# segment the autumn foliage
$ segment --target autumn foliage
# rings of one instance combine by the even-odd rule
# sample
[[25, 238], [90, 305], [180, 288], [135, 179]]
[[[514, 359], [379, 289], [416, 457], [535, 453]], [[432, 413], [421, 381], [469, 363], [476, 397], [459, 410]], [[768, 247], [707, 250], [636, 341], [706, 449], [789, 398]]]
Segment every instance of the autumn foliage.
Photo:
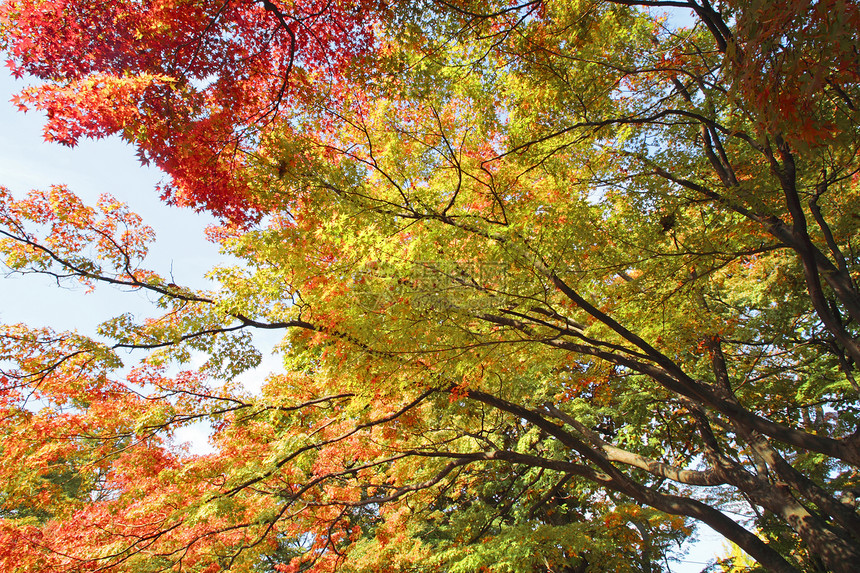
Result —
[[142, 161], [152, 161], [173, 180], [163, 191], [165, 198], [178, 204], [207, 208], [238, 220], [259, 216], [262, 199], [252, 196], [241, 173], [261, 136], [271, 125], [291, 120], [298, 106], [310, 107], [319, 98], [338, 97], [347, 67], [357, 65], [374, 47], [373, 28], [380, 8], [375, 2], [305, 1], [290, 3], [257, 2], [248, 0], [220, 2], [161, 1], [153, 2], [50, 2], [28, 1], [3, 2], [1, 15], [12, 74], [33, 76], [47, 82], [19, 93], [14, 100], [22, 110], [35, 109], [46, 112], [45, 139], [72, 146], [82, 137], [96, 138], [118, 134], [138, 147]]
[[[771, 572], [850, 572], [860, 557], [860, 462], [858, 228], [860, 217], [860, 86], [856, 3], [615, 1], [170, 1], [3, 0], [0, 4], [0, 35], [12, 73], [40, 80], [15, 97], [20, 108], [46, 113], [45, 137], [63, 144], [118, 134], [167, 174], [162, 196], [172, 204], [210, 210], [223, 222], [208, 233], [238, 264], [213, 268], [209, 292], [179, 285], [144, 261], [154, 232], [115, 198], [88, 207], [67, 187], [0, 195], [0, 250], [9, 272], [43, 274], [60, 284], [103, 285], [149, 294], [157, 314], [144, 319], [123, 313], [88, 334], [5, 324], [0, 335], [0, 565], [2, 571], [461, 571], [663, 571], [681, 541], [703, 522], [739, 546], [718, 566], [730, 572], [753, 562]], [[267, 375], [259, 393], [245, 390], [236, 378], [260, 365], [254, 330], [281, 331], [284, 372]], [[200, 422], [211, 428], [211, 454], [176, 445], [176, 430]]]

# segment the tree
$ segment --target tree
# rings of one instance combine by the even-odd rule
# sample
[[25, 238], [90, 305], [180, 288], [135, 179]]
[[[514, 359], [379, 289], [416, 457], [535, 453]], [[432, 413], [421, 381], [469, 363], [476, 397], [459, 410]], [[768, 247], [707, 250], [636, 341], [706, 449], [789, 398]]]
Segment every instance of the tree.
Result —
[[[89, 208], [62, 186], [18, 200], [3, 196], [3, 250], [11, 270], [147, 290], [157, 296], [162, 317], [139, 322], [127, 314], [101, 325], [102, 340], [15, 325], [4, 330], [2, 561], [8, 570], [335, 570], [658, 571], [670, 544], [704, 521], [770, 571], [849, 571], [860, 555], [860, 516], [853, 501], [860, 463], [856, 369], [860, 363], [857, 237], [858, 201], [858, 7], [853, 3], [533, 2], [451, 2], [387, 3], [164, 2], [142, 16], [132, 3], [5, 1], [2, 28], [14, 69], [48, 82], [21, 95], [20, 103], [48, 111], [48, 134], [62, 141], [119, 132], [172, 176], [172, 200], [214, 210], [226, 220], [211, 236], [245, 265], [213, 270], [221, 289], [205, 293], [178, 286], [140, 265], [152, 232], [114, 200]], [[283, 328], [286, 374], [270, 377], [260, 395], [247, 395], [230, 381], [259, 362], [248, 331]], [[211, 422], [216, 454], [195, 455], [170, 446], [174, 429], [197, 419]], [[123, 376], [117, 351], [127, 347], [152, 353]], [[693, 25], [684, 28], [650, 10], [692, 9]], [[177, 371], [196, 351], [210, 357], [199, 371]], [[741, 509], [755, 522], [752, 533], [725, 513]], [[88, 32], [93, 17], [113, 24], [103, 38]]]

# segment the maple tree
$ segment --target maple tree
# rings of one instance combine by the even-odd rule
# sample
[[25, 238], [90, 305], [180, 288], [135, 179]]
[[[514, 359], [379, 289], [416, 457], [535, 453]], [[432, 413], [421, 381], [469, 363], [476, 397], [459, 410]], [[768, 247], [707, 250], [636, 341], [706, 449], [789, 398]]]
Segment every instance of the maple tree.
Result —
[[[211, 210], [225, 219], [210, 235], [244, 265], [212, 269], [219, 288], [209, 292], [182, 287], [142, 265], [153, 232], [114, 198], [90, 208], [62, 185], [18, 199], [2, 191], [0, 243], [10, 270], [150, 292], [160, 316], [141, 320], [126, 314], [102, 324], [97, 337], [18, 325], [3, 326], [0, 564], [8, 571], [415, 571], [659, 571], [671, 545], [705, 522], [770, 571], [850, 571], [860, 556], [858, 386], [858, 133], [860, 9], [850, 2], [548, 1], [313, 2], [231, 1], [117, 2], [6, 0], [0, 10], [0, 29], [13, 71], [44, 80], [17, 97], [18, 105], [47, 111], [46, 137], [64, 143], [118, 133], [168, 174], [167, 200]], [[285, 373], [269, 375], [259, 395], [244, 391], [234, 379], [260, 363], [249, 331], [283, 329]], [[211, 424], [214, 454], [189, 453], [171, 442], [176, 429], [199, 420]], [[675, 7], [693, 11], [689, 27], [655, 12]], [[123, 370], [122, 349], [148, 350], [140, 363]], [[187, 366], [201, 352], [208, 360], [197, 370]], [[732, 517], [747, 514], [752, 532]]]

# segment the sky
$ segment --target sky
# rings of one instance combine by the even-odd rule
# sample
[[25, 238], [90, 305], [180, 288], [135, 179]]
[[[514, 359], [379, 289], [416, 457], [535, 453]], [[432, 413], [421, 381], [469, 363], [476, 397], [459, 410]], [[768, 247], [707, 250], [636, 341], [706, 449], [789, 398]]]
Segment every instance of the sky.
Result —
[[[13, 80], [4, 69], [0, 78], [0, 124], [4, 128], [0, 140], [0, 185], [7, 187], [18, 198], [32, 189], [47, 189], [50, 185], [65, 184], [88, 204], [93, 204], [101, 194], [108, 193], [126, 203], [156, 231], [157, 240], [147, 258], [150, 267], [164, 276], [173, 275], [175, 283], [196, 287], [206, 287], [205, 272], [220, 259], [217, 246], [207, 242], [203, 234], [205, 227], [215, 222], [211, 216], [164, 205], [153, 187], [163, 178], [157, 169], [139, 165], [132, 147], [115, 138], [98, 141], [82, 141], [75, 149], [44, 142], [42, 136], [42, 115], [35, 112], [21, 113], [8, 100], [25, 84]], [[0, 282], [4, 303], [0, 310], [0, 319], [6, 322], [16, 322], [25, 319], [60, 328], [77, 328], [85, 332], [114, 313], [117, 304], [124, 308], [140, 295], [136, 293], [119, 293], [100, 288], [94, 295], [83, 295], [83, 288], [59, 292], [47, 277], [10, 277]]]
[[[44, 142], [42, 134], [42, 115], [35, 112], [21, 113], [8, 100], [26, 84], [12, 78], [4, 68], [0, 74], [0, 186], [6, 187], [18, 199], [33, 189], [47, 189], [52, 185], [65, 184], [87, 204], [93, 205], [101, 194], [110, 194], [126, 204], [154, 229], [156, 238], [144, 263], [145, 267], [179, 285], [201, 289], [214, 287], [204, 276], [214, 265], [231, 262], [219, 253], [218, 246], [207, 241], [204, 234], [206, 227], [217, 222], [214, 217], [185, 208], [169, 207], [161, 201], [155, 187], [164, 177], [156, 168], [141, 166], [133, 148], [116, 137], [98, 141], [83, 140], [74, 148]], [[96, 329], [101, 322], [129, 311], [138, 318], [156, 315], [153, 296], [137, 291], [120, 290], [103, 284], [90, 293], [81, 285], [67, 282], [62, 289], [48, 276], [4, 274], [5, 269], [0, 268], [0, 322], [7, 324], [23, 322], [35, 327], [49, 327], [57, 331], [72, 330], [97, 338]], [[266, 372], [282, 370], [280, 358], [265, 352], [278, 342], [283, 333], [267, 332], [254, 335], [265, 356], [262, 367], [239, 378], [248, 390], [259, 390]], [[208, 451], [208, 427], [200, 424], [179, 430], [176, 440], [190, 442], [196, 452]], [[140, 357], [140, 353], [121, 357], [129, 365]]]
[[[211, 267], [225, 260], [214, 245], [205, 240], [204, 229], [216, 220], [208, 215], [164, 205], [154, 188], [164, 177], [156, 168], [140, 166], [133, 148], [116, 138], [94, 141], [82, 141], [74, 149], [44, 142], [42, 135], [42, 116], [34, 112], [21, 113], [8, 100], [26, 84], [12, 79], [4, 67], [0, 75], [0, 183], [19, 198], [32, 189], [47, 189], [50, 185], [65, 184], [88, 204], [93, 204], [101, 194], [108, 193], [125, 203], [155, 230], [157, 238], [147, 258], [146, 267], [166, 277], [171, 276], [176, 284], [197, 288], [211, 286], [203, 276]], [[59, 288], [46, 276], [0, 276], [0, 321], [7, 324], [20, 322], [62, 330], [75, 330], [93, 336], [98, 323], [124, 312], [131, 312], [139, 316], [151, 315], [152, 306], [146, 295], [138, 292], [123, 292], [103, 285], [88, 295], [83, 287]], [[670, 564], [673, 573], [699, 573], [716, 553], [724, 554], [723, 539], [704, 526], [683, 562]], [[188, 441], [196, 451], [207, 451], [207, 427], [198, 425], [183, 430], [177, 437], [179, 441]], [[259, 389], [264, 372], [280, 369], [280, 360], [269, 355], [257, 371], [247, 374], [241, 379], [249, 389]], [[269, 348], [278, 340], [272, 335], [261, 340], [262, 345]]]

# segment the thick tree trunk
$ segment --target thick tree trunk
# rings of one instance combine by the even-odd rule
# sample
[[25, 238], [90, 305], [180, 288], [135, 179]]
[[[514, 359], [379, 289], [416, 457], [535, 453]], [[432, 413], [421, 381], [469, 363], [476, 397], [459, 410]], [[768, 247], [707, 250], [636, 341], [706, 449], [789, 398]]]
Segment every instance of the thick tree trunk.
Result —
[[860, 547], [849, 538], [841, 538], [832, 531], [828, 529], [824, 523], [799, 504], [795, 503], [784, 507], [781, 516], [801, 537], [813, 553], [819, 556], [829, 571], [836, 573], [855, 573], [860, 567]]

